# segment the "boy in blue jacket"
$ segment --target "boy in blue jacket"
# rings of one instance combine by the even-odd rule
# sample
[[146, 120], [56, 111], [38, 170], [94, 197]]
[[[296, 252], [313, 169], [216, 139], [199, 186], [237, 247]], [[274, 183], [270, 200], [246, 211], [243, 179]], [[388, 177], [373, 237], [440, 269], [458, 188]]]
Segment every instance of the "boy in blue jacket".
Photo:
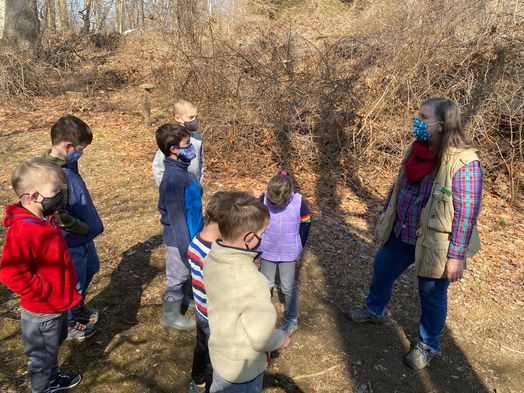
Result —
[[68, 340], [74, 339], [81, 340], [92, 336], [95, 332], [95, 327], [90, 323], [95, 323], [98, 317], [98, 311], [94, 309], [86, 309], [84, 302], [88, 287], [94, 276], [99, 270], [100, 264], [93, 239], [104, 231], [102, 222], [94, 205], [89, 192], [78, 170], [78, 161], [86, 147], [92, 142], [93, 136], [92, 131], [86, 123], [77, 117], [70, 115], [61, 117], [52, 127], [51, 132], [52, 148], [48, 151], [45, 157], [62, 167], [67, 177], [67, 184], [64, 190], [66, 205], [64, 209], [60, 209], [54, 214], [61, 228], [72, 258], [78, 279], [76, 288], [83, 298], [82, 302], [68, 312]]
[[180, 310], [184, 296], [182, 286], [190, 279], [190, 273], [187, 255], [188, 248], [192, 238], [203, 229], [202, 204], [202, 187], [194, 175], [188, 172], [188, 167], [196, 154], [194, 146], [190, 142], [190, 134], [184, 126], [175, 124], [164, 124], [156, 132], [156, 140], [159, 148], [165, 156], [164, 162], [165, 170], [159, 188], [159, 197], [158, 208], [161, 216], [160, 220], [163, 227], [163, 236], [166, 247], [166, 286], [163, 299], [163, 312], [161, 323], [169, 327], [181, 330], [192, 330], [196, 325], [195, 321], [182, 315]]

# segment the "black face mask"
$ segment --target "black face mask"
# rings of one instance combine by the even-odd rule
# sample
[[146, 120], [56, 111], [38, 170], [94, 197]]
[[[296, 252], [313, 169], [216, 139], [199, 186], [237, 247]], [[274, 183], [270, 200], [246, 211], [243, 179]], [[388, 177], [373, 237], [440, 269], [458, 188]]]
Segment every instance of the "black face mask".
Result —
[[42, 198], [43, 198], [41, 202], [43, 209], [43, 214], [46, 216], [53, 214], [56, 210], [58, 210], [63, 207], [64, 197], [64, 193], [60, 190], [52, 197], [45, 197], [41, 194]]
[[[64, 199], [64, 195], [61, 189], [52, 197], [45, 197], [40, 193], [39, 193], [42, 197], [42, 201], [39, 201], [43, 208], [43, 213], [46, 217], [52, 214], [57, 210], [63, 207]], [[30, 195], [27, 193], [20, 195], [21, 198], [24, 195]]]
[[[253, 232], [252, 232], [245, 234], [244, 240], [246, 249], [253, 251], [257, 250], [260, 245], [262, 239], [257, 235]], [[246, 238], [252, 233], [254, 236], [258, 241], [256, 245], [250, 249], [246, 243]]]
[[188, 122], [184, 122], [184, 126], [188, 132], [193, 132], [197, 131], [198, 127], [198, 121], [196, 118], [191, 121]]

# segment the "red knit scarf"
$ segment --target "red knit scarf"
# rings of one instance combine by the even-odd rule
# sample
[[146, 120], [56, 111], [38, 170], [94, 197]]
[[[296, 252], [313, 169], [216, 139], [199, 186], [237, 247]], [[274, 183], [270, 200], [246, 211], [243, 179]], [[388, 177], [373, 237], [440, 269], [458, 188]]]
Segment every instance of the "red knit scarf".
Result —
[[434, 167], [434, 160], [428, 143], [424, 141], [415, 141], [412, 145], [412, 150], [406, 161], [405, 168], [405, 173], [407, 178], [410, 183], [415, 183], [420, 181], [432, 172]]

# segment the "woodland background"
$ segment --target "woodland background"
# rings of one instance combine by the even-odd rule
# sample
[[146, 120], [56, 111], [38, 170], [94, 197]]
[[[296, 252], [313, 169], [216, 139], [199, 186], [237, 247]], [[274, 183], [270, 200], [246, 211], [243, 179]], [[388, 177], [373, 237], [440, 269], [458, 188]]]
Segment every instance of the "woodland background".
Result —
[[[40, 155], [49, 144], [49, 128], [58, 117], [70, 112], [87, 121], [96, 137], [79, 164], [107, 230], [96, 242], [103, 265], [87, 300], [102, 311], [98, 334], [83, 344], [66, 344], [62, 352], [63, 368], [79, 371], [85, 376], [77, 391], [124, 392], [186, 392], [192, 355], [193, 334], [172, 332], [159, 325], [163, 272], [163, 252], [156, 203], [157, 193], [149, 166], [156, 150], [154, 131], [161, 124], [172, 121], [171, 106], [181, 96], [198, 104], [206, 151], [205, 200], [216, 190], [261, 188], [279, 167], [291, 170], [315, 215], [310, 242], [302, 260], [299, 280], [301, 323], [289, 350], [280, 353], [269, 368], [266, 380], [267, 391], [306, 392], [524, 392], [524, 378], [520, 369], [524, 353], [524, 254], [523, 231], [524, 145], [524, 2], [517, 0], [357, 0], [351, 1], [329, 0], [0, 0], [0, 181], [0, 201], [4, 206], [16, 200], [8, 182], [14, 166], [27, 156]], [[441, 356], [424, 372], [413, 373], [402, 365], [402, 355], [417, 338], [418, 302], [414, 272], [408, 271], [399, 281], [385, 327], [357, 326], [346, 321], [342, 311], [361, 302], [368, 288], [375, 245], [371, 242], [374, 226], [404, 149], [411, 142], [411, 125], [421, 101], [437, 94], [458, 101], [471, 143], [479, 148], [485, 177], [483, 209], [478, 222], [484, 249], [470, 261], [465, 279], [450, 288], [450, 310]], [[17, 297], [0, 287], [0, 390], [14, 392], [27, 390], [26, 362], [19, 330]]]

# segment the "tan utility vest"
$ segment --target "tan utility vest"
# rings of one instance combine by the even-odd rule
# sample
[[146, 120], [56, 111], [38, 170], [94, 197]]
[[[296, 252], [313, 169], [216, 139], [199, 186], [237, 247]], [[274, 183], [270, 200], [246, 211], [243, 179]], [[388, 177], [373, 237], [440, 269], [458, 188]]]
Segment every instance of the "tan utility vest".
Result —
[[[419, 227], [417, 231], [417, 237], [415, 253], [415, 267], [417, 275], [429, 278], [440, 278], [444, 277], [451, 237], [454, 214], [452, 187], [453, 176], [462, 166], [479, 159], [475, 149], [462, 149], [450, 148], [443, 161], [434, 181], [431, 194], [426, 206], [422, 209]], [[400, 182], [404, 174], [404, 164], [411, 151], [411, 145], [407, 150], [388, 205], [379, 222], [379, 244], [381, 248], [388, 240], [395, 223], [398, 197]], [[475, 224], [467, 251], [467, 256], [473, 256], [480, 248], [480, 238]]]

